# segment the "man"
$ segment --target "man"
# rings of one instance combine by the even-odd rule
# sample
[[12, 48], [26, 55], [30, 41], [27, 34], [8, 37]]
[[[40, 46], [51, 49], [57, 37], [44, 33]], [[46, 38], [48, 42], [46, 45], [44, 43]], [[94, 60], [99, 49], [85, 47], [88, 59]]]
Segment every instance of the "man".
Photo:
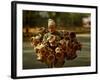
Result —
[[48, 38], [52, 35], [56, 36], [56, 41], [59, 41], [61, 38], [61, 34], [57, 31], [56, 30], [56, 24], [54, 20], [53, 19], [49, 19], [48, 22], [48, 33], [45, 34], [43, 38], [43, 42], [48, 42]]

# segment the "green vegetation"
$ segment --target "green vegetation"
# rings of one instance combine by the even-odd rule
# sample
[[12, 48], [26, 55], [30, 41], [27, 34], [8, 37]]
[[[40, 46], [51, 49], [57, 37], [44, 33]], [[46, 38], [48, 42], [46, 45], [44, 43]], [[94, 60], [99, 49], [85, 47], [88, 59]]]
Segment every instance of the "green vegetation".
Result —
[[70, 27], [68, 26], [72, 27], [75, 26], [73, 27], [78, 27], [82, 26], [82, 18], [85, 17], [90, 16], [90, 14], [88, 13], [78, 13], [64, 12], [52, 12], [38, 11], [30, 11], [24, 10], [23, 13], [23, 27], [27, 27], [27, 26], [31, 27], [35, 27], [36, 26], [41, 27], [42, 26], [47, 27], [48, 19], [51, 18], [55, 20], [57, 24], [58, 27]]

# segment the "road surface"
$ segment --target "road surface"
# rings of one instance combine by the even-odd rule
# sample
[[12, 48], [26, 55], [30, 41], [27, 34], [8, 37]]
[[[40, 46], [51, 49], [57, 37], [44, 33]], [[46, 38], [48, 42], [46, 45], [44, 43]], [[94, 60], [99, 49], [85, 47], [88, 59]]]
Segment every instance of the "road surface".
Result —
[[[78, 40], [82, 43], [82, 50], [77, 52], [78, 54], [78, 56], [75, 60], [69, 61], [66, 60], [64, 66], [65, 67], [75, 67], [86, 66], [90, 66], [91, 64], [90, 65], [91, 61], [89, 60], [91, 59], [90, 55], [91, 57], [90, 49], [90, 45], [91, 47], [90, 42], [90, 35], [88, 34], [80, 34], [78, 35], [77, 36]], [[46, 66], [45, 64], [40, 62], [36, 60], [36, 54], [35, 56], [34, 51], [30, 43], [31, 42], [23, 42], [23, 59], [22, 57], [23, 61], [23, 69], [34, 69], [43, 68], [47, 68], [47, 64]]]

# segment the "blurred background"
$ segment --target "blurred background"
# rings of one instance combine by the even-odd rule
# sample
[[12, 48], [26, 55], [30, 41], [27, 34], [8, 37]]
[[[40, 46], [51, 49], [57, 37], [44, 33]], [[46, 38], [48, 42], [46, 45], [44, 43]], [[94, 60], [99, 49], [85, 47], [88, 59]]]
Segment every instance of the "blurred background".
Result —
[[90, 43], [91, 35], [90, 37], [91, 23], [91, 14], [89, 13], [83, 13], [79, 12], [81, 13], [65, 12], [51, 12], [41, 11], [37, 11], [23, 10], [23, 32], [22, 30], [23, 34], [23, 69], [31, 69], [42, 68], [46, 68], [48, 67], [44, 64], [36, 60], [36, 55], [34, 54], [34, 50], [32, 46], [31, 47], [30, 38], [35, 35], [36, 35], [40, 27], [44, 27], [47, 28], [48, 23], [48, 19], [50, 18], [55, 20], [57, 26], [57, 30], [61, 30], [72, 31], [76, 32], [77, 37], [78, 41], [80, 41], [82, 45], [82, 51], [77, 52], [78, 56], [75, 60], [70, 61], [66, 61], [64, 67], [75, 67], [90, 66], [91, 64], [91, 60], [90, 62], [91, 57], [89, 56], [91, 56], [90, 47]]

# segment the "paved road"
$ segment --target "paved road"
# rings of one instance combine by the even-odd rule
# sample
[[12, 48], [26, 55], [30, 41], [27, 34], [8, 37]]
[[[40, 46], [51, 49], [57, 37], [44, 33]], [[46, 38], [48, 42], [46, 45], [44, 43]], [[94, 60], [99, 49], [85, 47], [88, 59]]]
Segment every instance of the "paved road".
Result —
[[[77, 35], [78, 39], [82, 44], [83, 46], [82, 47], [82, 51], [80, 51], [82, 52], [78, 51], [78, 57], [74, 60], [70, 61], [66, 61], [64, 65], [64, 67], [73, 67], [86, 66], [90, 66], [90, 62], [91, 64], [90, 59], [90, 35], [88, 34], [84, 34], [86, 35]], [[48, 67], [44, 64], [36, 60], [36, 54], [35, 56], [34, 51], [30, 44], [30, 42], [24, 42], [23, 45], [23, 69], [34, 69], [38, 68], [36, 69], [41, 68], [46, 68]]]

